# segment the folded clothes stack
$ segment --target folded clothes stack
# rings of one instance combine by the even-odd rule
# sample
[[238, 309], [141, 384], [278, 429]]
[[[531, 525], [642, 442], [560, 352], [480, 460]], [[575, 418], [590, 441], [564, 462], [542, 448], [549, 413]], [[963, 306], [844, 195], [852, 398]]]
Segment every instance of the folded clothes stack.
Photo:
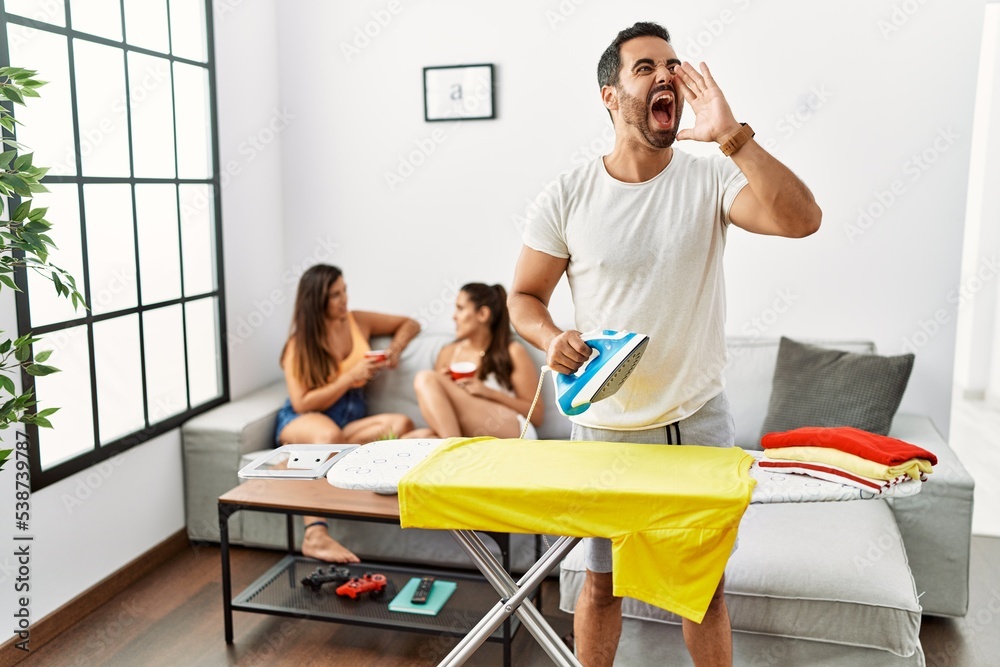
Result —
[[758, 461], [759, 467], [768, 471], [806, 475], [856, 487], [877, 493], [884, 493], [899, 484], [913, 480], [925, 481], [938, 461], [934, 454], [924, 449], [897, 439], [849, 427], [805, 427], [783, 432], [766, 433], [761, 442], [766, 457]]

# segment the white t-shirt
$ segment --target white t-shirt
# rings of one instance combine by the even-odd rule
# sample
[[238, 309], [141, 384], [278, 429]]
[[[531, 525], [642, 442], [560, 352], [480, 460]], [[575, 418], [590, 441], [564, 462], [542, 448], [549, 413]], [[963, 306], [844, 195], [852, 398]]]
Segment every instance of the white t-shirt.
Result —
[[529, 217], [522, 241], [531, 248], [559, 258], [568, 258], [567, 275], [574, 303], [576, 328], [584, 332], [596, 329], [624, 330], [648, 334], [651, 340], [637, 368], [616, 394], [595, 404], [571, 420], [585, 426], [618, 430], [635, 430], [670, 424], [694, 413], [724, 389], [722, 373], [726, 359], [723, 254], [731, 204], [747, 180], [732, 161], [723, 157], [695, 157], [675, 149], [669, 165], [651, 180], [640, 183], [624, 183], [609, 176], [602, 158], [560, 176], [539, 200], [538, 210]]

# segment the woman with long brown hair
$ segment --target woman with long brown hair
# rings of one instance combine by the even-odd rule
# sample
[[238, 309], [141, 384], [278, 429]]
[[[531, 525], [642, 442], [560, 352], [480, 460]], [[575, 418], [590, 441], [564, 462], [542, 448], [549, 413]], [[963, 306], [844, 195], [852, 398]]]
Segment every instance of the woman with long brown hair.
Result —
[[[432, 430], [440, 437], [490, 435], [505, 438], [515, 438], [521, 435], [538, 380], [538, 371], [523, 345], [511, 339], [511, 330], [506, 303], [507, 293], [500, 284], [489, 286], [482, 283], [470, 283], [462, 287], [457, 297], [453, 319], [456, 325], [456, 340], [442, 349], [437, 358], [434, 370], [421, 371], [416, 376], [414, 386], [422, 414]], [[542, 424], [544, 410], [540, 399], [524, 437], [532, 439], [537, 437], [534, 427]], [[459, 368], [462, 363], [475, 370], [472, 376], [452, 380], [451, 367]]]
[[[347, 289], [341, 270], [321, 263], [310, 268], [301, 276], [295, 302], [292, 327], [280, 359], [290, 397], [278, 413], [275, 434], [276, 444], [362, 444], [389, 437], [426, 437], [427, 430], [413, 431], [413, 422], [404, 414], [367, 414], [364, 387], [382, 368], [396, 368], [401, 352], [420, 330], [419, 324], [411, 318], [363, 311], [349, 311], [347, 307]], [[331, 562], [358, 562], [358, 557], [328, 534], [326, 521], [318, 517], [305, 517], [306, 524], [302, 548], [303, 555]], [[392, 340], [382, 357], [370, 355], [370, 337], [392, 334]]]

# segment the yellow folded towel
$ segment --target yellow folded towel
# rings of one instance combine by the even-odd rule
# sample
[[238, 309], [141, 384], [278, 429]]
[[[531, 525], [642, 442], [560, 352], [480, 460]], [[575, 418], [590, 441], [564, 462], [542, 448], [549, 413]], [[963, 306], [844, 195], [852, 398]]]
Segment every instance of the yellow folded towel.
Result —
[[866, 477], [883, 480], [891, 480], [904, 474], [913, 479], [920, 479], [920, 472], [930, 474], [933, 468], [930, 462], [925, 459], [911, 459], [898, 465], [888, 466], [865, 459], [858, 456], [827, 447], [817, 447], [804, 446], [800, 447], [786, 447], [764, 450], [765, 456], [772, 459], [824, 463], [834, 465], [849, 471]]

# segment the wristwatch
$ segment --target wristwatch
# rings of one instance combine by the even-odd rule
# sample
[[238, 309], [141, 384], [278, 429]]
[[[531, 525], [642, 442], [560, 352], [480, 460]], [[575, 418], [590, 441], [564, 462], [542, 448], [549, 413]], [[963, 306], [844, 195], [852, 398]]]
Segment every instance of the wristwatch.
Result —
[[741, 123], [742, 128], [724, 141], [720, 143], [720, 149], [724, 155], [728, 157], [734, 154], [746, 142], [756, 134], [747, 123]]

